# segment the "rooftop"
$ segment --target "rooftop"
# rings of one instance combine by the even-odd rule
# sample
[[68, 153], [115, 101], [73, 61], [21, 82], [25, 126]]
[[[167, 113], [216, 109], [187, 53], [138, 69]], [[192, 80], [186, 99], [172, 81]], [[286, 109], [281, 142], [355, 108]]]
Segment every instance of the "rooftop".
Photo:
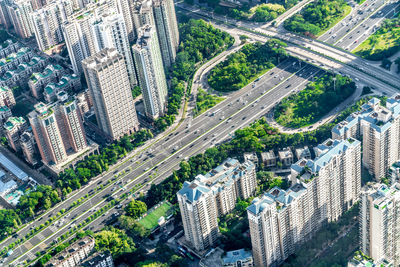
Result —
[[228, 254], [224, 257], [222, 259], [223, 264], [227, 264], [231, 263], [233, 264], [237, 262], [238, 261], [244, 261], [250, 259], [248, 258], [252, 258], [252, 253], [243, 249], [238, 249], [240, 250], [230, 251], [226, 253]]

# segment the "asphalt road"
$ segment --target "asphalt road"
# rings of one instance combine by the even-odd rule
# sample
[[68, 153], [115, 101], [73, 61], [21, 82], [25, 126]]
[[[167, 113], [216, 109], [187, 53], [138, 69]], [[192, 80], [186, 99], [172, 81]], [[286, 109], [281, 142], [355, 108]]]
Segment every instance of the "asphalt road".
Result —
[[380, 8], [385, 5], [385, 0], [379, 0], [375, 1], [371, 0], [367, 0], [361, 5], [357, 5], [359, 4], [354, 5], [350, 14], [318, 38], [321, 41], [331, 44], [335, 43], [349, 32], [358, 25], [358, 24]]
[[399, 3], [388, 3], [382, 8], [377, 10], [373, 9], [374, 13], [368, 18], [361, 22], [344, 36], [333, 44], [338, 47], [342, 48], [348, 51], [352, 51], [364, 41], [372, 34], [376, 31], [385, 19], [393, 17], [399, 9], [400, 5]]
[[[149, 180], [148, 176], [155, 173], [154, 168], [158, 168], [155, 183], [163, 180], [171, 174], [174, 169], [178, 168], [180, 161], [205, 150], [209, 147], [225, 140], [237, 129], [241, 128], [267, 113], [268, 109], [283, 97], [292, 92], [299, 90], [304, 87], [307, 82], [306, 78], [315, 74], [319, 70], [311, 65], [303, 66], [299, 74], [292, 74], [301, 68], [298, 63], [289, 60], [281, 64], [280, 69], [276, 68], [267, 73], [253, 88], [252, 84], [232, 94], [230, 98], [222, 102], [208, 112], [193, 119], [189, 128], [184, 124], [174, 133], [156, 144], [156, 148], [152, 149], [153, 158], [146, 153], [141, 154], [119, 167], [118, 170], [123, 170], [131, 166], [133, 170], [121, 180], [127, 191], [139, 183], [145, 183], [145, 180]], [[34, 259], [37, 252], [46, 249], [56, 238], [69, 231], [71, 224], [77, 224], [90, 216], [95, 211], [109, 203], [104, 197], [109, 194], [121, 195], [124, 191], [113, 185], [93, 196], [90, 200], [68, 213], [68, 217], [64, 216], [55, 222], [63, 221], [61, 225], [57, 226], [53, 224], [28, 241], [14, 249], [14, 253], [5, 259], [4, 264], [10, 265], [30, 259]], [[79, 198], [95, 188], [99, 182], [113, 179], [114, 173], [112, 172], [103, 176], [99, 181], [95, 181], [79, 192], [75, 199]], [[42, 223], [62, 208], [67, 206], [67, 201], [39, 222], [34, 223]], [[99, 219], [91, 223], [89, 227], [94, 227], [102, 225], [101, 220]], [[29, 228], [27, 226], [26, 230], [22, 230], [18, 235], [23, 236]], [[207, 115], [217, 110], [221, 110], [213, 116]], [[179, 150], [174, 152], [175, 148]]]
[[[316, 54], [318, 54], [325, 58], [327, 62], [334, 60], [339, 64], [343, 66], [347, 65], [360, 70], [363, 75], [359, 75], [358, 79], [359, 79], [369, 76], [373, 79], [380, 82], [374, 85], [379, 90], [396, 92], [400, 87], [400, 78], [390, 73], [379, 67], [374, 66], [367, 61], [348, 52], [343, 49], [335, 47], [329, 44], [326, 44], [320, 41], [304, 37], [288, 32], [281, 26], [276, 28], [256, 25], [254, 23], [242, 22], [238, 23], [233, 20], [227, 20], [229, 24], [221, 23], [224, 19], [214, 14], [214, 19], [211, 19], [211, 15], [205, 11], [180, 3], [177, 7], [200, 17], [207, 19], [217, 27], [226, 31], [239, 35], [246, 35], [256, 40], [265, 41], [269, 38], [276, 38], [285, 41], [288, 45], [288, 50], [290, 54], [292, 48], [301, 49], [303, 54], [310, 60], [313, 60]], [[383, 85], [382, 89], [377, 84]], [[323, 62], [318, 62], [323, 64]]]

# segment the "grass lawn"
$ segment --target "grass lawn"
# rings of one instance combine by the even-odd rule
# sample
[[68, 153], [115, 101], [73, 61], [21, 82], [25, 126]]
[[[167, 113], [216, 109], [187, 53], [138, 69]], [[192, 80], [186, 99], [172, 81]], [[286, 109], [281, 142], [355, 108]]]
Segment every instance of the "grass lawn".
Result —
[[399, 45], [398, 42], [399, 37], [400, 39], [400, 28], [393, 28], [392, 30], [385, 33], [380, 34], [376, 33], [372, 35], [358, 46], [357, 48], [353, 50], [353, 54], [354, 53], [358, 55], [363, 56], [365, 53], [374, 54], [379, 51], [386, 50]]
[[145, 217], [143, 219], [139, 220], [140, 225], [141, 224], [147, 229], [151, 230], [158, 225], [158, 219], [162, 216], [166, 216], [169, 210], [170, 211], [173, 205], [168, 202], [166, 202], [154, 210]]
[[339, 17], [331, 23], [329, 27], [321, 31], [317, 34], [317, 37], [321, 36], [333, 27], [342, 20], [348, 15], [349, 15], [352, 9], [352, 7], [348, 5], [347, 4], [344, 8], [344, 14], [340, 17]]
[[203, 113], [209, 109], [213, 107], [225, 99], [222, 97], [212, 94], [207, 93], [207, 92], [200, 88], [199, 89], [198, 91], [196, 105], [197, 109], [195, 113], [195, 117]]

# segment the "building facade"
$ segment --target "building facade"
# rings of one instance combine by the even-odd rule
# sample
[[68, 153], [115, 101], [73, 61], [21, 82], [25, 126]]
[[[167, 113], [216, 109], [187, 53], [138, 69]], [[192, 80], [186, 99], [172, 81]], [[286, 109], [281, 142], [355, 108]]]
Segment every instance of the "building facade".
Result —
[[369, 256], [375, 260], [375, 261], [386, 260], [393, 263], [393, 266], [398, 266], [400, 263], [400, 240], [398, 236], [400, 229], [400, 185], [397, 183], [389, 187], [384, 184], [374, 184], [370, 186], [366, 186], [361, 193], [361, 198], [360, 213], [359, 217], [360, 221], [360, 249], [364, 254]]
[[35, 110], [28, 114], [28, 116], [35, 138], [42, 160], [45, 164], [52, 165], [57, 164], [66, 160], [69, 153], [73, 152], [74, 153], [81, 151], [87, 146], [85, 133], [79, 112], [75, 100], [69, 98], [63, 101], [59, 101], [50, 106], [40, 103], [35, 105]]
[[17, 0], [7, 5], [7, 9], [10, 20], [16, 34], [21, 38], [28, 38], [32, 36], [34, 32], [30, 15], [33, 11], [33, 9], [30, 1], [21, 0]]
[[310, 239], [314, 233], [327, 223], [335, 221], [357, 201], [360, 192], [361, 178], [361, 143], [354, 139], [336, 141], [329, 139], [320, 147], [323, 152], [314, 160], [302, 159], [292, 166], [291, 173], [292, 186], [286, 191], [275, 187], [261, 197], [254, 199], [252, 205], [248, 207], [248, 215], [254, 262], [255, 266], [278, 266], [304, 242]]
[[4, 129], [7, 140], [10, 146], [14, 151], [18, 151], [20, 150], [20, 146], [19, 142], [20, 136], [27, 128], [28, 126], [25, 119], [22, 117], [9, 117], [5, 123], [4, 124]]
[[235, 159], [227, 159], [224, 163], [204, 175], [198, 175], [191, 183], [185, 182], [182, 189], [177, 194], [178, 200], [181, 212], [186, 241], [190, 243], [193, 248], [199, 251], [203, 250], [214, 244], [217, 238], [218, 230], [217, 218], [230, 212], [234, 209], [238, 198], [246, 199], [254, 194], [256, 187], [255, 165], [250, 161], [241, 164]]
[[67, 17], [71, 15], [73, 11], [72, 2], [64, 0], [59, 0], [49, 4], [42, 8], [35, 11], [31, 15], [32, 24], [36, 40], [40, 50], [45, 51], [56, 45], [60, 43], [64, 40], [61, 28], [62, 23], [66, 21]]
[[95, 239], [89, 236], [88, 236], [76, 241], [64, 250], [54, 256], [46, 265], [46, 267], [68, 267], [81, 266], [84, 261], [92, 252], [94, 248], [95, 244]]
[[136, 74], [131, 51], [129, 43], [128, 36], [123, 16], [119, 14], [105, 14], [98, 17], [93, 24], [93, 28], [95, 40], [96, 51], [99, 51], [105, 48], [115, 48], [124, 58], [129, 79], [132, 90], [137, 84]]
[[400, 108], [400, 94], [387, 99], [385, 106], [382, 106], [377, 98], [373, 98], [366, 104], [362, 105], [362, 110], [351, 115], [343, 122], [334, 127], [332, 131], [333, 138], [340, 139], [347, 137], [354, 137], [362, 140], [363, 146], [363, 157], [362, 161], [364, 166], [368, 169], [369, 173], [378, 179], [388, 176], [389, 170], [393, 163], [400, 159]]
[[154, 12], [154, 17], [159, 41], [164, 65], [167, 68], [171, 66], [175, 62], [176, 52], [179, 45], [179, 38], [178, 25], [175, 12], [174, 1], [172, 0], [154, 0], [153, 8]]
[[118, 139], [124, 135], [134, 133], [138, 128], [138, 121], [129, 82], [128, 74], [123, 56], [114, 48], [110, 49], [107, 48], [88, 58], [83, 61], [84, 71], [85, 75], [94, 105], [94, 109], [99, 128], [112, 140]]
[[6, 106], [10, 108], [14, 106], [16, 104], [14, 96], [12, 90], [7, 86], [0, 86], [0, 106]]
[[132, 47], [138, 76], [138, 78], [140, 87], [142, 91], [144, 101], [145, 111], [147, 117], [154, 120], [163, 115], [166, 109], [168, 89], [166, 81], [165, 72], [162, 61], [161, 52], [159, 45], [157, 34], [153, 26], [148, 25], [141, 28], [137, 43]]

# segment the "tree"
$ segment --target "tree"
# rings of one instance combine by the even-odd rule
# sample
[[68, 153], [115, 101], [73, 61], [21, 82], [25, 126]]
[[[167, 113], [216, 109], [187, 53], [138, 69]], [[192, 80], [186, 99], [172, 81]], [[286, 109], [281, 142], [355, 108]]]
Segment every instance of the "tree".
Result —
[[132, 217], [135, 219], [139, 218], [139, 217], [147, 211], [147, 206], [144, 202], [133, 199], [132, 199], [130, 203], [125, 207], [125, 211], [127, 215]]
[[137, 267], [168, 267], [168, 264], [159, 262], [157, 261], [149, 260], [145, 260], [147, 261], [139, 262], [134, 266]]
[[384, 58], [382, 61], [381, 66], [382, 67], [386, 69], [390, 70], [392, 63], [388, 58]]
[[400, 73], [400, 57], [399, 57], [394, 61], [397, 65], [397, 73]]
[[124, 231], [111, 227], [106, 227], [104, 230], [95, 234], [96, 244], [95, 246], [96, 250], [109, 250], [113, 256], [113, 257], [117, 257], [123, 254], [132, 252], [136, 250], [135, 245], [132, 238], [128, 237]]

